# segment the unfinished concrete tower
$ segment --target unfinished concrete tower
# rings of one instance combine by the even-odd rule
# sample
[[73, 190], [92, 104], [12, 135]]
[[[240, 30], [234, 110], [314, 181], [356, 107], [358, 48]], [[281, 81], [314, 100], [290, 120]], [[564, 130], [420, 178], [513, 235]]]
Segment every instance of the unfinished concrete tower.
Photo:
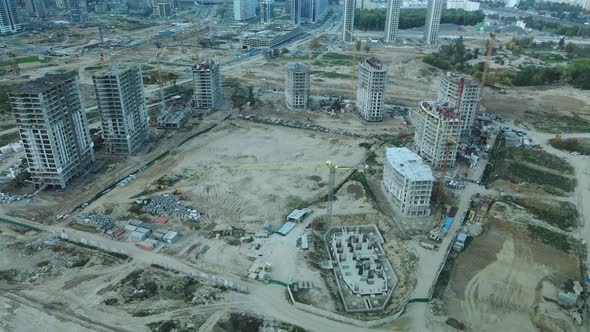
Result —
[[309, 74], [308, 67], [306, 64], [299, 62], [291, 62], [286, 65], [285, 84], [285, 99], [287, 108], [291, 110], [299, 110], [307, 108], [310, 88]]
[[367, 121], [382, 121], [383, 117], [384, 96], [388, 80], [387, 73], [387, 68], [380, 59], [373, 57], [369, 57], [360, 59], [358, 72], [356, 98], [356, 110], [363, 119]]
[[149, 129], [147, 109], [145, 103], [143, 82], [141, 69], [139, 65], [128, 66], [123, 64], [119, 64], [112, 67], [99, 74], [92, 76], [95, 88], [103, 133], [103, 137], [107, 151], [112, 154], [131, 154], [138, 151], [149, 135]]
[[386, 149], [386, 162], [384, 163], [383, 178], [383, 184], [392, 202], [401, 213], [408, 216], [428, 216], [430, 213], [430, 204], [434, 180], [431, 168], [425, 163], [421, 157], [412, 151], [404, 147], [400, 148], [395, 147]]
[[83, 103], [80, 92], [80, 86], [77, 76], [69, 75], [47, 75], [17, 88], [9, 97], [26, 155], [29, 171], [35, 187], [40, 188], [44, 186], [55, 189], [63, 189], [71, 182], [74, 177], [85, 173], [94, 160], [93, 145], [89, 132]]
[[453, 108], [431, 101], [421, 101], [415, 117], [415, 122], [416, 126], [414, 139], [416, 152], [433, 167], [438, 169], [444, 166], [449, 167], [453, 167], [455, 163], [462, 124], [460, 116]]
[[392, 43], [396, 40], [399, 24], [399, 19], [401, 10], [402, 0], [388, 0], [387, 14], [386, 18], [385, 29], [385, 35], [384, 42], [388, 43]]
[[196, 109], [214, 109], [221, 106], [223, 97], [222, 93], [222, 82], [221, 78], [220, 65], [211, 60], [206, 60], [196, 65], [193, 68], [194, 97], [194, 101]]
[[424, 27], [423, 40], [424, 43], [430, 45], [437, 44], [441, 18], [444, 4], [445, 0], [429, 0], [427, 6], [427, 11], [425, 25]]
[[342, 37], [344, 42], [353, 42], [353, 36], [352, 34], [354, 30], [354, 16], [356, 5], [356, 0], [344, 0], [343, 11], [342, 15], [343, 19], [342, 30]]
[[448, 103], [450, 107], [454, 107], [461, 116], [462, 122], [462, 133], [469, 133], [473, 125], [475, 117], [475, 114], [478, 108], [480, 99], [480, 82], [471, 76], [458, 73], [447, 72], [441, 76], [441, 82], [437, 100], [442, 103]]

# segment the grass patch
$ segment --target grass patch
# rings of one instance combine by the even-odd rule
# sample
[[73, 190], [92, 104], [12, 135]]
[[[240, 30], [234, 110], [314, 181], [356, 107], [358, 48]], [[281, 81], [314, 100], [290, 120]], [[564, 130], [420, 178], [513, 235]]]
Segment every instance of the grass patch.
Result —
[[310, 204], [299, 197], [291, 195], [287, 197], [287, 201], [286, 208], [289, 212], [299, 209], [303, 209], [309, 205]]
[[563, 139], [554, 139], [549, 140], [550, 145], [557, 149], [564, 150], [572, 152], [577, 152], [584, 155], [590, 155], [590, 139], [579, 139], [575, 138]]
[[87, 117], [87, 120], [93, 120], [98, 118], [99, 116], [99, 111], [91, 111], [86, 113]]
[[27, 57], [23, 57], [13, 58], [9, 59], [0, 61], [0, 67], [3, 67], [8, 66], [15, 62], [15, 60], [18, 64], [31, 63], [46, 63], [51, 61], [51, 59], [50, 58], [35, 56], [25, 56]]
[[506, 147], [506, 145], [500, 153], [501, 154], [503, 153], [504, 158], [508, 158], [514, 161], [521, 161], [530, 163], [572, 175], [574, 174], [574, 168], [565, 160], [542, 150], [536, 150], [528, 148], [514, 147]]
[[324, 54], [317, 60], [313, 63], [322, 66], [351, 66], [353, 60], [351, 55], [344, 54], [333, 52], [328, 52]]
[[552, 204], [539, 201], [509, 196], [502, 197], [502, 201], [516, 204], [526, 209], [538, 219], [546, 222], [551, 225], [559, 228], [563, 230], [569, 230], [577, 225], [577, 219], [578, 215], [577, 210], [574, 204], [567, 202], [557, 202], [556, 204]]
[[8, 144], [14, 142], [18, 141], [20, 139], [20, 135], [18, 131], [10, 133], [0, 136], [0, 146], [3, 146]]
[[311, 75], [328, 78], [337, 79], [350, 79], [352, 75], [348, 74], [343, 74], [336, 72], [330, 72], [322, 71], [314, 70], [316, 71], [311, 71], [310, 75]]
[[573, 248], [576, 243], [574, 239], [570, 237], [547, 229], [543, 227], [528, 224], [527, 228], [530, 237], [543, 243], [563, 251], [568, 252], [572, 251]]
[[525, 182], [537, 184], [543, 186], [551, 186], [562, 190], [566, 192], [571, 192], [574, 190], [576, 183], [575, 179], [566, 178], [566, 177], [545, 172], [514, 162], [509, 164], [507, 169], [505, 169], [501, 177], [514, 183], [517, 184], [521, 182]]
[[527, 122], [531, 123], [537, 130], [555, 133], [562, 133], [566, 132], [571, 133], [586, 132], [590, 132], [590, 121], [579, 116], [568, 116], [549, 113], [545, 113], [541, 115], [528, 117]]
[[90, 233], [98, 233], [98, 232], [95, 226], [77, 223], [73, 223], [68, 226], [73, 229]]
[[573, 174], [573, 169], [571, 165], [564, 160], [543, 151], [506, 146], [505, 141], [503, 137], [499, 137], [493, 153], [492, 159], [486, 168], [484, 175], [485, 183], [501, 179], [507, 180], [518, 185], [523, 182], [537, 185], [550, 194], [562, 195], [561, 191], [568, 192], [572, 192], [576, 184], [576, 180], [534, 168], [522, 163], [524, 162], [555, 170], [567, 174]]

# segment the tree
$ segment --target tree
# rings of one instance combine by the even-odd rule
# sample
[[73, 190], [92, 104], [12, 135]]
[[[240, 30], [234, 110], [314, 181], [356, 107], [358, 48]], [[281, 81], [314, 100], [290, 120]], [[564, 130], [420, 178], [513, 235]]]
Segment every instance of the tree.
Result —
[[308, 44], [308, 48], [314, 50], [316, 50], [322, 47], [322, 45], [319, 39], [320, 38], [313, 38]]
[[289, 51], [287, 48], [282, 48], [281, 51], [282, 54], [286, 54], [290, 52]]
[[370, 42], [365, 42], [363, 46], [363, 50], [366, 52], [370, 52], [371, 48]]
[[570, 83], [575, 87], [582, 89], [590, 89], [590, 57], [585, 59], [578, 59], [571, 63], [566, 66], [566, 74]]
[[355, 47], [356, 51], [360, 51], [361, 49], [361, 41], [358, 39], [356, 39], [354, 45], [354, 49]]
[[565, 37], [563, 37], [559, 40], [558, 44], [558, 48], [559, 46], [560, 51], [563, 51], [565, 42]]

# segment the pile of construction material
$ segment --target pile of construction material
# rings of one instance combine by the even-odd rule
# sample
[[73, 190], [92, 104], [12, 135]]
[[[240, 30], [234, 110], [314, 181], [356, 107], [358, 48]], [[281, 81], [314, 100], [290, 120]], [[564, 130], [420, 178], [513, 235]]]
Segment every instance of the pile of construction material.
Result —
[[193, 220], [199, 220], [202, 214], [198, 211], [181, 205], [181, 196], [170, 194], [162, 194], [151, 198], [142, 208], [145, 212], [155, 215], [169, 217], [176, 217]]
[[113, 227], [113, 219], [110, 217], [105, 216], [97, 214], [87, 213], [83, 213], [81, 214], [80, 215], [80, 219], [83, 223], [87, 224], [96, 225], [97, 228], [103, 230], [107, 230]]

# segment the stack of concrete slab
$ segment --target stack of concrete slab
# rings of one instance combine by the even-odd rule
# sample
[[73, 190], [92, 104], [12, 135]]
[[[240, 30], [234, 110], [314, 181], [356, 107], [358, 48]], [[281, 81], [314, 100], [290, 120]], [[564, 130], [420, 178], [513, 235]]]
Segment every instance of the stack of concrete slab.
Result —
[[199, 220], [202, 214], [198, 211], [181, 205], [181, 196], [169, 194], [164, 194], [152, 197], [149, 203], [143, 206], [142, 208], [145, 212], [160, 216], [173, 217], [178, 217], [186, 219], [195, 220]]

